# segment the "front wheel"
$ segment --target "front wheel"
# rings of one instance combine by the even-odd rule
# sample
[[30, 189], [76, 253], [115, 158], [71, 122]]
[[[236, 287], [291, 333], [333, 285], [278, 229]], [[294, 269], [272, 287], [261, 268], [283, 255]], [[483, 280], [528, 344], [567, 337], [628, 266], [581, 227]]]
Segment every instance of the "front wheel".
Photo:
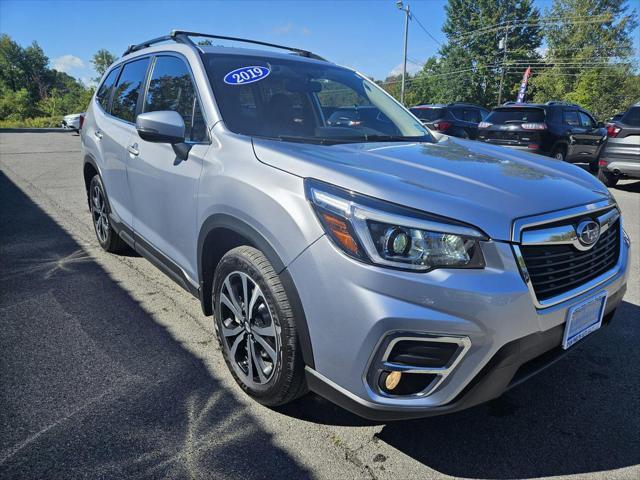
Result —
[[248, 246], [234, 248], [224, 255], [216, 269], [212, 291], [218, 340], [228, 367], [239, 386], [248, 394], [264, 405], [275, 406], [287, 403], [305, 393], [304, 368], [294, 316], [285, 289], [271, 264], [259, 250]]

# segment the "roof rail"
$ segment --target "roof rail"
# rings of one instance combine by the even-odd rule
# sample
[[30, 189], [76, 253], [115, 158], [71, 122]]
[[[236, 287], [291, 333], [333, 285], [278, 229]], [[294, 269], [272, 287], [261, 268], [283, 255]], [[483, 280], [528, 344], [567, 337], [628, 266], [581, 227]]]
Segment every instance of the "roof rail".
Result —
[[563, 101], [549, 101], [544, 104], [549, 106], [556, 105], [575, 106], [577, 107], [580, 106], [576, 104], [571, 102]]
[[298, 55], [322, 61], [327, 60], [307, 50], [254, 40], [235, 37], [217, 35], [195, 32], [179, 30], [174, 30], [168, 35], [159, 37], [134, 45], [130, 45], [124, 53], [123, 56], [161, 42], [172, 40], [181, 43], [189, 45], [195, 48], [199, 48], [197, 44], [192, 41], [190, 37], [199, 37], [235, 41], [282, 49], [290, 51]]

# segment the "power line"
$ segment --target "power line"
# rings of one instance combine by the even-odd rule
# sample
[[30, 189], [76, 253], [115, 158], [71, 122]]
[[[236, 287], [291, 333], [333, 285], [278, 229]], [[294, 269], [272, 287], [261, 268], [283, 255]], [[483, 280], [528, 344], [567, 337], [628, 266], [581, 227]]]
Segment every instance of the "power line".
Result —
[[412, 17], [418, 24], [423, 31], [434, 41], [439, 45], [442, 46], [444, 45], [437, 39], [426, 29], [418, 18], [415, 14], [416, 13], [412, 13]]

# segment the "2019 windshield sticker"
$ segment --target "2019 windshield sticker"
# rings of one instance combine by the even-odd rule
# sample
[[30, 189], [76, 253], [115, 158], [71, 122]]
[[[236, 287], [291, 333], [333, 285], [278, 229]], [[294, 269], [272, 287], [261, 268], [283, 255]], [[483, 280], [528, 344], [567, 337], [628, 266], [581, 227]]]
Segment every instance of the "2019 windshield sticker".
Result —
[[271, 72], [269, 68], [260, 66], [246, 66], [234, 70], [226, 74], [224, 78], [224, 83], [231, 85], [241, 85], [256, 82], [262, 80], [268, 76]]

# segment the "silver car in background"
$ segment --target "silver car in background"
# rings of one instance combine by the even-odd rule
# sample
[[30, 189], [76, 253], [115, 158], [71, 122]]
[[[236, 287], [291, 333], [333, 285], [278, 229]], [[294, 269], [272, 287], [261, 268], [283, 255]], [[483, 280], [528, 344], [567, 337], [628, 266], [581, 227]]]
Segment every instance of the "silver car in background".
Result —
[[[229, 40], [225, 37], [176, 31], [132, 47], [108, 70], [90, 104], [81, 134], [85, 183], [97, 238], [103, 249], [113, 252], [129, 246], [148, 259], [200, 301], [204, 315], [212, 315], [225, 361], [241, 389], [264, 405], [281, 405], [299, 397], [309, 389], [362, 416], [380, 420], [429, 416], [463, 409], [491, 399], [541, 370], [611, 319], [626, 290], [630, 245], [617, 204], [604, 185], [580, 168], [555, 160], [452, 137], [434, 138], [416, 117], [366, 77], [300, 49], [270, 45], [286, 53], [195, 44], [193, 36]], [[333, 126], [328, 120], [334, 112], [346, 108], [363, 110], [355, 121]], [[254, 45], [264, 42], [236, 39]]]
[[616, 120], [607, 125], [607, 133], [608, 139], [603, 151], [600, 155], [598, 177], [606, 186], [614, 187], [620, 178], [640, 178], [640, 103], [633, 106]]
[[74, 131], [79, 132], [82, 126], [82, 122], [85, 115], [85, 113], [80, 113], [72, 114], [64, 116], [61, 122], [61, 127], [65, 129]]

